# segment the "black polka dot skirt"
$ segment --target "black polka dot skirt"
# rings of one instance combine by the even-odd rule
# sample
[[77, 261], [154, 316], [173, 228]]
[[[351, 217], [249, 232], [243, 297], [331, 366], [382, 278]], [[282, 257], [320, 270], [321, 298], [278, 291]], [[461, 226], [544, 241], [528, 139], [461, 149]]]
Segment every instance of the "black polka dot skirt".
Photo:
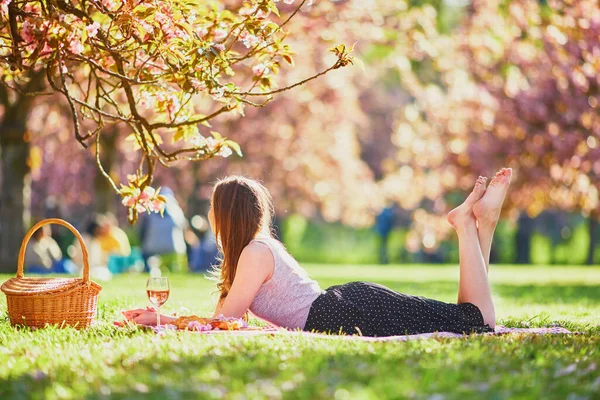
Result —
[[399, 293], [379, 284], [367, 282], [352, 282], [330, 287], [313, 302], [304, 329], [306, 331], [323, 332], [337, 334], [357, 334], [365, 336], [382, 336], [405, 335], [442, 331], [459, 333], [488, 332], [494, 331], [489, 325], [485, 324], [481, 312], [478, 307], [471, 303], [452, 304], [422, 297]]

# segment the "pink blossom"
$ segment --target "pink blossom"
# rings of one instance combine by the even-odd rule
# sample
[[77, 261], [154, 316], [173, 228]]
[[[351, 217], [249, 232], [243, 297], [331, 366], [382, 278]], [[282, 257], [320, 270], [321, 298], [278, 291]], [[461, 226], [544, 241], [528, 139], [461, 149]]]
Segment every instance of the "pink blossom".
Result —
[[191, 78], [190, 81], [191, 85], [193, 86], [195, 90], [200, 91], [202, 91], [206, 89], [206, 84], [202, 81], [195, 78]]
[[251, 15], [256, 11], [257, 7], [258, 6], [253, 6], [253, 7], [241, 9], [239, 12], [240, 15], [245, 16]]
[[176, 104], [172, 101], [169, 101], [167, 105], [167, 110], [169, 114], [170, 117], [173, 118], [177, 108]]
[[148, 204], [148, 208], [153, 212], [160, 212], [164, 209], [165, 205], [164, 202], [159, 199], [154, 199]]
[[208, 331], [212, 330], [212, 326], [209, 324], [202, 324], [198, 321], [192, 321], [190, 322], [189, 322], [187, 327], [189, 330], [202, 331]]
[[182, 39], [187, 40], [191, 37], [189, 35], [185, 30], [181, 29], [179, 29], [175, 31], [175, 36]]
[[213, 37], [214, 41], [218, 41], [217, 42], [226, 38], [228, 34], [229, 33], [225, 30], [221, 28], [217, 28], [213, 30]]
[[13, 0], [0, 0], [0, 10], [2, 13], [7, 14], [8, 12], [8, 6], [11, 2]]
[[22, 25], [22, 31], [21, 29], [20, 35], [25, 41], [26, 42], [32, 42], [35, 40], [35, 36], [34, 27], [28, 20], [25, 20]]
[[254, 16], [258, 19], [263, 19], [267, 17], [270, 13], [270, 11], [265, 12], [265, 11], [256, 8], [258, 8], [255, 4], [255, 6], [249, 8], [245, 8], [239, 11], [239, 14], [243, 16], [249, 16], [254, 14]]
[[146, 187], [145, 187], [139, 198], [140, 201], [145, 202], [149, 201], [155, 194], [155, 189], [149, 186], [148, 186]]
[[144, 20], [138, 20], [139, 25], [143, 28], [146, 33], [144, 39], [145, 40], [146, 40], [150, 37], [150, 33], [152, 33], [154, 29], [153, 26]]
[[133, 207], [137, 202], [137, 198], [136, 198], [133, 196], [125, 196], [122, 200], [122, 204], [127, 207]]
[[139, 102], [140, 106], [145, 107], [143, 108], [148, 108], [152, 107], [155, 103], [155, 99], [152, 95], [151, 93], [145, 91], [141, 93], [141, 94]]
[[217, 155], [222, 157], [225, 158], [229, 157], [233, 152], [232, 151], [228, 146], [222, 146], [217, 154]]
[[251, 35], [248, 31], [244, 31], [239, 35], [239, 39], [243, 42], [244, 46], [248, 48], [253, 47], [260, 43], [260, 39], [256, 36], [252, 34]]
[[208, 149], [210, 152], [214, 152], [220, 143], [219, 141], [212, 137], [210, 137], [206, 139], [207, 144], [206, 144]]
[[34, 13], [39, 14], [41, 10], [39, 4], [36, 2], [26, 2], [23, 9], [26, 13]]
[[270, 70], [266, 64], [262, 63], [255, 65], [252, 69], [253, 72], [255, 76], [259, 76], [267, 74], [271, 71]]
[[193, 136], [187, 141], [190, 143], [190, 144], [196, 147], [203, 147], [207, 145], [207, 143], [208, 143], [206, 138], [200, 134], [198, 134]]
[[155, 18], [161, 25], [168, 24], [169, 20], [167, 16], [161, 12], [160, 11], [155, 13]]
[[214, 90], [211, 94], [212, 98], [216, 100], [222, 98], [224, 94], [225, 89], [224, 87], [220, 87], [215, 89]]
[[69, 47], [69, 51], [70, 51], [74, 54], [80, 54], [84, 51], [84, 47], [80, 40], [78, 39], [74, 39], [70, 42]]
[[172, 119], [177, 109], [180, 105], [178, 98], [173, 94], [167, 94], [163, 92], [158, 92], [155, 96], [158, 103], [163, 103]]
[[199, 330], [200, 324], [198, 321], [190, 321], [187, 326], [187, 329], [192, 330]]
[[50, 54], [52, 51], [52, 47], [49, 46], [47, 42], [46, 43], [45, 41], [44, 46], [40, 53], [40, 56], [42, 56]]
[[270, 15], [270, 11], [265, 12], [265, 11], [259, 9], [255, 16], [258, 19], [264, 19], [268, 17]]
[[93, 37], [97, 35], [98, 29], [100, 28], [100, 24], [98, 22], [94, 22], [93, 24], [86, 26], [86, 28], [89, 37]]
[[224, 51], [225, 50], [225, 46], [223, 44], [219, 43], [213, 45], [214, 48], [220, 51]]
[[113, 0], [103, 0], [101, 1], [103, 5], [103, 6], [107, 8], [109, 10], [113, 10], [117, 7], [118, 3], [117, 1]]

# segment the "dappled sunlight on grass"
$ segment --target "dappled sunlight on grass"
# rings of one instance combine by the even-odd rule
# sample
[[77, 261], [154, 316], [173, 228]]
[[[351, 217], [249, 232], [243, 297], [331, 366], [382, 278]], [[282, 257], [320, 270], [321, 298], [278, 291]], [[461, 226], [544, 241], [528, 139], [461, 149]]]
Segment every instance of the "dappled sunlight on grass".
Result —
[[[61, 398], [233, 398], [237, 395], [247, 398], [334, 398], [431, 397], [437, 394], [452, 398], [505, 398], [516, 397], [539, 398], [591, 397], [600, 390], [599, 365], [600, 268], [557, 268], [492, 266], [494, 290], [500, 322], [512, 326], [540, 326], [559, 323], [573, 330], [584, 331], [583, 335], [473, 337], [397, 343], [369, 343], [312, 339], [301, 337], [264, 337], [202, 336], [195, 334], [170, 332], [162, 338], [141, 330], [115, 328], [112, 324], [121, 309], [146, 306], [147, 301], [144, 289], [146, 275], [120, 276], [104, 284], [99, 300], [99, 321], [94, 327], [86, 331], [47, 329], [35, 331], [11, 328], [4, 316], [0, 324], [0, 398], [18, 397], [46, 399]], [[308, 270], [324, 287], [352, 280], [370, 280], [404, 292], [450, 301], [456, 298], [457, 266], [335, 266], [309, 265]], [[172, 296], [164, 307], [165, 312], [212, 314], [214, 284], [198, 275], [175, 275], [171, 277]], [[0, 311], [6, 316], [6, 298], [0, 296]]]

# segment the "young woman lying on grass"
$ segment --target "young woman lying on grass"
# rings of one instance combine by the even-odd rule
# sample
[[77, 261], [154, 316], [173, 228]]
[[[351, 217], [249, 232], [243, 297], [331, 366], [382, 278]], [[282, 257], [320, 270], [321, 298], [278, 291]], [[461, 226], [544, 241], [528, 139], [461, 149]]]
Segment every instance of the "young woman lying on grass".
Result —
[[[463, 204], [448, 213], [448, 220], [458, 234], [460, 258], [460, 279], [457, 304], [399, 293], [379, 284], [367, 282], [353, 282], [322, 289], [271, 234], [273, 207], [270, 195], [265, 187], [251, 179], [234, 176], [221, 180], [214, 188], [209, 215], [210, 224], [218, 239], [223, 258], [218, 270], [220, 298], [214, 314], [240, 318], [249, 310], [256, 316], [273, 324], [290, 329], [371, 336], [388, 336], [443, 331], [462, 333], [494, 331], [495, 313], [488, 279], [489, 259], [492, 239], [512, 174], [511, 169], [501, 169], [486, 188], [486, 177], [479, 177], [472, 192]], [[138, 309], [124, 312], [126, 318], [141, 324], [156, 324], [156, 314], [151, 310]], [[161, 323], [169, 323], [176, 318], [161, 315]]]

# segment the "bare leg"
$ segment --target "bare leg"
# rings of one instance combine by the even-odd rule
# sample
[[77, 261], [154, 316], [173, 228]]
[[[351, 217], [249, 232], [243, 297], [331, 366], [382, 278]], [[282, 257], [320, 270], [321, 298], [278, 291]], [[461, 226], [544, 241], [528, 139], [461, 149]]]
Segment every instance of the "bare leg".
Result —
[[476, 222], [472, 208], [474, 203], [481, 198], [481, 193], [485, 191], [485, 180], [480, 177], [477, 182], [474, 190], [464, 203], [449, 213], [448, 220], [456, 230], [459, 238], [460, 270], [459, 295], [459, 303], [470, 302], [479, 308], [483, 316], [484, 322], [491, 327], [495, 327], [495, 312], [491, 294], [485, 260], [480, 246]]
[[[485, 189], [487, 178], [485, 177], [479, 176], [477, 180], [474, 188], [472, 192], [462, 204], [451, 211], [448, 215], [448, 220], [454, 227], [457, 220], [463, 220], [466, 216], [473, 217], [472, 209], [475, 204], [485, 195], [486, 187]], [[461, 291], [459, 286], [458, 297], [457, 303], [462, 303]], [[462, 259], [462, 254], [460, 254], [460, 259]]]
[[486, 272], [489, 272], [489, 267], [491, 248], [493, 237], [495, 231], [496, 223], [492, 224], [486, 224], [478, 222], [478, 238], [486, 266]]
[[486, 265], [486, 271], [489, 271], [489, 264], [492, 241], [495, 229], [497, 225], [501, 210], [510, 182], [512, 170], [504, 168], [496, 173], [485, 193], [473, 206], [473, 213], [477, 221], [478, 227], [478, 237], [482, 252]]

